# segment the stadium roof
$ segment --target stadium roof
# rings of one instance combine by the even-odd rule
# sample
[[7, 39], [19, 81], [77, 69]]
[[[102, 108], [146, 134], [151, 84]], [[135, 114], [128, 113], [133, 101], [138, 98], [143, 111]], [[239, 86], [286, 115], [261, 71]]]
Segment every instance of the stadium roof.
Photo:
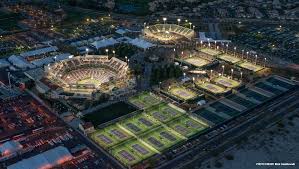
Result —
[[116, 34], [117, 33], [122, 35], [128, 32], [127, 30], [123, 29], [120, 29], [116, 30]]
[[113, 45], [119, 43], [118, 41], [113, 38], [108, 38], [110, 39], [105, 39], [98, 41], [96, 41], [92, 43], [91, 44], [97, 49]]
[[206, 37], [206, 36], [205, 32], [199, 32], [199, 41], [206, 42], [211, 42], [211, 43], [216, 41], [218, 43], [229, 43], [232, 41], [228, 40], [215, 40], [212, 38], [210, 38]]
[[50, 46], [52, 47], [48, 47], [34, 50], [22, 53], [19, 55], [25, 58], [31, 56], [39, 55], [55, 51], [56, 51], [59, 49], [55, 46]]
[[27, 67], [31, 68], [34, 68], [34, 66], [27, 61], [25, 59], [15, 55], [13, 55], [9, 57], [8, 60], [8, 61], [14, 65], [15, 66], [19, 68], [29, 68]]
[[143, 39], [136, 38], [128, 42], [131, 44], [140, 48], [146, 49], [152, 47], [156, 45], [154, 44], [153, 44]]
[[[19, 142], [13, 141], [8, 141], [6, 142], [1, 145], [0, 146], [0, 151], [2, 155], [6, 155], [4, 154], [8, 153], [10, 154], [15, 152], [18, 151], [21, 147], [22, 149], [22, 146]], [[3, 90], [3, 88], [0, 89]]]
[[0, 59], [0, 68], [2, 68], [10, 66], [10, 63], [5, 59]]
[[56, 166], [71, 159], [73, 157], [70, 153], [66, 147], [60, 146], [42, 153], [32, 157], [20, 161], [7, 167], [7, 169], [39, 169], [44, 167], [48, 167], [48, 168]]

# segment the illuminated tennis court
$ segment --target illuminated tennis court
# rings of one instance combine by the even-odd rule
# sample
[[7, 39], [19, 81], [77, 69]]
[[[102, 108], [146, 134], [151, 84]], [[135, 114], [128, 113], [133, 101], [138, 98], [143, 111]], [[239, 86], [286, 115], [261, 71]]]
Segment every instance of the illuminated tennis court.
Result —
[[117, 126], [118, 125], [114, 124], [99, 130], [91, 134], [91, 138], [100, 145], [105, 148], [108, 148], [117, 144], [131, 137], [131, 135], [130, 135], [122, 129]]
[[220, 59], [230, 63], [233, 63], [234, 64], [240, 61], [241, 61], [241, 59], [228, 54], [221, 54], [223, 55], [219, 55], [218, 58], [220, 58]]
[[139, 94], [136, 96], [132, 96], [134, 97], [129, 98], [129, 102], [140, 108], [146, 108], [160, 103], [161, 102], [159, 98], [155, 95], [149, 92], [144, 92]]
[[166, 124], [172, 129], [180, 134], [185, 137], [188, 138], [195, 135], [196, 134], [198, 134], [202, 132], [209, 127], [209, 125], [202, 121], [198, 119], [194, 119], [186, 115], [184, 115]]
[[219, 55], [221, 52], [217, 50], [209, 48], [203, 48], [205, 49], [201, 49], [201, 52], [214, 56]]
[[214, 84], [207, 82], [204, 83], [200, 82], [196, 82], [196, 85], [201, 88], [211, 93], [215, 94], [219, 94], [227, 92], [228, 90], [224, 88]]
[[224, 76], [219, 76], [221, 77], [214, 78], [212, 81], [216, 83], [217, 84], [218, 84], [227, 88], [234, 88], [239, 86], [240, 84], [240, 82], [229, 78]]
[[171, 94], [179, 98], [180, 99], [185, 101], [195, 99], [197, 96], [197, 94], [189, 89], [186, 88], [182, 86], [172, 86], [169, 91], [170, 93]]
[[259, 71], [263, 69], [263, 67], [259, 65], [256, 65], [250, 62], [242, 62], [244, 63], [240, 63], [239, 66], [245, 69], [255, 72]]
[[150, 116], [159, 121], [163, 123], [167, 122], [171, 120], [184, 114], [185, 112], [186, 111], [182, 110], [175, 106], [171, 104], [166, 104], [164, 103], [146, 110], [146, 114], [150, 115]]
[[140, 141], [136, 139], [132, 139], [134, 140], [129, 140], [123, 143], [122, 144], [112, 148], [111, 150], [111, 154], [116, 158], [123, 163], [128, 166], [131, 166], [138, 163], [143, 160], [157, 153], [151, 148], [147, 146]]
[[192, 57], [191, 57], [184, 59], [184, 61], [192, 65], [197, 67], [201, 67], [206, 65], [210, 63], [209, 61], [200, 57], [194, 56]]
[[142, 140], [143, 140], [152, 147], [158, 151], [161, 152], [173, 146], [181, 141], [185, 140], [184, 139], [178, 135], [175, 134], [174, 131], [171, 130], [161, 126], [161, 127], [153, 131], [142, 136], [140, 136]]
[[136, 135], [146, 131], [160, 124], [151, 117], [145, 113], [141, 113], [134, 116], [123, 120], [118, 123], [122, 126], [127, 130], [128, 130], [134, 134], [136, 134]]

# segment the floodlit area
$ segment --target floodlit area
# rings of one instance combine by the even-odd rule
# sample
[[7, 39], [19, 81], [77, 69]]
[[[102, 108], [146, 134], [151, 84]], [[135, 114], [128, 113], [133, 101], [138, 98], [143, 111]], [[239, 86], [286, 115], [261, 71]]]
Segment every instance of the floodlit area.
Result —
[[217, 56], [217, 55], [221, 54], [221, 52], [217, 50], [209, 48], [204, 48], [199, 50], [202, 52], [213, 56]]
[[157, 104], [161, 102], [159, 98], [153, 94], [149, 92], [144, 92], [142, 93], [141, 93], [133, 97], [130, 97], [129, 100], [130, 103], [140, 108], [146, 108]]
[[240, 86], [241, 82], [232, 79], [224, 76], [221, 76], [217, 77], [211, 80], [215, 83], [218, 84], [227, 88], [235, 88], [239, 86]]
[[250, 62], [243, 62], [237, 65], [243, 68], [254, 72], [257, 72], [265, 68], [261, 66]]
[[169, 90], [169, 93], [174, 96], [180, 99], [185, 101], [195, 99], [198, 95], [193, 91], [182, 86], [171, 86]]
[[191, 57], [184, 59], [184, 61], [196, 67], [202, 67], [210, 63], [211, 62], [207, 60], [197, 56], [192, 56], [194, 57]]
[[102, 128], [89, 135], [90, 138], [94, 140], [97, 144], [105, 149], [126, 166], [132, 166], [156, 154], [160, 154], [179, 143], [205, 131], [210, 126], [205, 122], [189, 115], [183, 110], [171, 104], [161, 103], [162, 104], [155, 105], [146, 109], [142, 112], [138, 112], [132, 116], [121, 120], [120, 121]]
[[237, 57], [227, 54], [221, 54], [223, 55], [219, 55], [218, 58], [227, 62], [234, 64], [241, 61], [241, 59]]
[[215, 84], [213, 84], [209, 82], [204, 82], [198, 81], [196, 82], [195, 82], [198, 87], [203, 89], [211, 93], [215, 94], [219, 94], [224, 93], [230, 90], [227, 89], [222, 87]]

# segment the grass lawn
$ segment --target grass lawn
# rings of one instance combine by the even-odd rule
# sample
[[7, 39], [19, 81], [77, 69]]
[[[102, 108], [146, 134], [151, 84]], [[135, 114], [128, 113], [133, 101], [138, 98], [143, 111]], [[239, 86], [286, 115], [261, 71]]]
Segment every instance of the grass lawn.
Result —
[[96, 111], [96, 112], [91, 113], [84, 116], [83, 119], [84, 121], [88, 121], [93, 123], [94, 126], [97, 126], [101, 124], [117, 118], [135, 111], [136, 110], [133, 106], [129, 105], [124, 102], [119, 102], [109, 106]]

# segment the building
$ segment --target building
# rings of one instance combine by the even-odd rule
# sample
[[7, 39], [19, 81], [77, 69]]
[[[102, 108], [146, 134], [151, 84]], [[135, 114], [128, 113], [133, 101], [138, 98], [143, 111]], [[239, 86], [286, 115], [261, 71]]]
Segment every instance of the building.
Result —
[[46, 169], [55, 167], [60, 165], [72, 159], [73, 157], [70, 153], [66, 147], [60, 146], [55, 148], [54, 148], [40, 154], [34, 156], [27, 159], [22, 160], [14, 164], [8, 166], [7, 169], [42, 169], [40, 168]]
[[95, 131], [93, 124], [90, 122], [86, 122], [84, 123], [80, 123], [79, 125], [79, 129], [86, 135]]

